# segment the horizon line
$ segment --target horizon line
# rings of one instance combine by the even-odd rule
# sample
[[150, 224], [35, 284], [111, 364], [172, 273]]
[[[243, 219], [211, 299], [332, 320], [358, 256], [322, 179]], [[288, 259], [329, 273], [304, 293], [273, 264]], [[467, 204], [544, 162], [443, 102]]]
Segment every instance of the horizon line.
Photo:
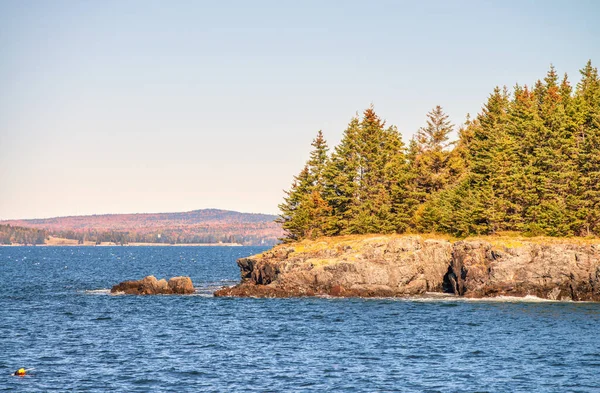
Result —
[[64, 218], [84, 217], [105, 216], [128, 215], [138, 215], [161, 214], [177, 214], [190, 213], [198, 211], [204, 211], [211, 210], [225, 212], [230, 212], [242, 214], [259, 215], [276, 216], [279, 214], [271, 213], [267, 213], [245, 212], [235, 210], [218, 208], [203, 208], [199, 209], [196, 209], [184, 211], [171, 211], [149, 212], [125, 213], [100, 213], [73, 215], [62, 215], [47, 217], [30, 218], [8, 219], [0, 218], [0, 224], [2, 223], [14, 221], [23, 221], [44, 220]]

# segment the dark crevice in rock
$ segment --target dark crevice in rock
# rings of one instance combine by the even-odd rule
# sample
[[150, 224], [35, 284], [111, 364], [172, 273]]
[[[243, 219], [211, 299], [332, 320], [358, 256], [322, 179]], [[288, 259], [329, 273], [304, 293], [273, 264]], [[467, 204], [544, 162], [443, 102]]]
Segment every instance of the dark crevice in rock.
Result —
[[450, 266], [449, 264], [447, 273], [444, 276], [442, 286], [443, 293], [456, 294], [458, 294], [458, 288], [457, 284], [456, 275], [455, 275], [451, 265]]

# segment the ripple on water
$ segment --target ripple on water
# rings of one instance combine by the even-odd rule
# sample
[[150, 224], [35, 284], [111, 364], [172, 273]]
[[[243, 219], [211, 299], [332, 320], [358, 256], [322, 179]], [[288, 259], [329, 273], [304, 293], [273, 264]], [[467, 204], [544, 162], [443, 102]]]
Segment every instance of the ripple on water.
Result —
[[[0, 367], [7, 377], [0, 377], [0, 391], [76, 391], [89, 392], [122, 391], [134, 392], [191, 391], [215, 392], [232, 391], [262, 392], [266, 391], [423, 392], [597, 392], [600, 363], [600, 304], [592, 303], [555, 302], [532, 298], [467, 299], [434, 295], [410, 299], [350, 299], [328, 298], [279, 299], [236, 299], [211, 297], [214, 289], [237, 282], [240, 273], [235, 261], [237, 257], [259, 253], [260, 248], [119, 248], [12, 248], [0, 248], [0, 261], [6, 261], [0, 271], [0, 283], [12, 283], [0, 287]], [[197, 290], [193, 296], [109, 296], [112, 284], [151, 275], [163, 277], [190, 275]], [[23, 379], [8, 376], [19, 367], [36, 367], [35, 376]]]

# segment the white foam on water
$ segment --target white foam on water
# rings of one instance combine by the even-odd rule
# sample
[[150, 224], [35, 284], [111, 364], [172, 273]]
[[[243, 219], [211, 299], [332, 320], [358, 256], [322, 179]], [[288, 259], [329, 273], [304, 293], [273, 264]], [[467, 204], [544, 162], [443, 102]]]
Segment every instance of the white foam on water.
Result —
[[421, 302], [463, 302], [470, 303], [468, 302], [491, 303], [555, 303], [574, 302], [570, 300], [554, 300], [542, 298], [532, 295], [527, 295], [523, 297], [513, 296], [505, 296], [503, 295], [494, 297], [474, 298], [462, 297], [451, 294], [426, 293], [423, 297], [413, 297], [399, 298], [398, 300]]
[[[212, 287], [208, 288], [204, 287], [199, 287], [201, 288], [196, 287], [193, 294], [184, 295], [187, 296], [210, 297], [214, 297], [213, 294], [214, 291], [222, 287]], [[111, 289], [97, 289], [93, 290], [86, 290], [80, 291], [85, 294], [90, 295], [107, 295], [114, 296], [125, 295], [125, 292], [120, 291], [114, 292], [116, 293], [111, 293]], [[168, 295], [159, 294], [151, 296], [174, 296], [172, 295]]]
[[[463, 297], [452, 294], [431, 292], [428, 292], [423, 295], [419, 295], [398, 297], [365, 297], [359, 298], [365, 300], [387, 300], [405, 302], [440, 303], [522, 303], [590, 303], [587, 301], [557, 300], [546, 299], [531, 295], [527, 295], [523, 297], [511, 296], [502, 296], [479, 298], [471, 298]], [[345, 297], [336, 297], [328, 295], [319, 295], [318, 298], [330, 299], [334, 300], [339, 299], [350, 299]]]
[[82, 291], [86, 294], [99, 295], [109, 295], [110, 293], [110, 289], [98, 289], [94, 290], [86, 290]]

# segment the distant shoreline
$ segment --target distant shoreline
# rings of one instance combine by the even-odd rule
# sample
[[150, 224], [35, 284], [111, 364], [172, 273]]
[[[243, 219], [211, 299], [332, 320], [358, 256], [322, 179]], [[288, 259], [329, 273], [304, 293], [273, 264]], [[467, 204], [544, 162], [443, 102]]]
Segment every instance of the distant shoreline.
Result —
[[185, 246], [194, 247], [220, 246], [225, 247], [240, 247], [244, 244], [234, 243], [191, 243], [187, 244], [183, 243], [174, 244], [154, 243], [136, 243], [118, 244], [105, 242], [100, 244], [78, 244], [74, 243], [58, 244], [37, 244], [33, 245], [29, 244], [0, 244], [0, 247], [29, 247], [33, 246], [38, 247], [93, 247], [126, 247], [128, 246], [133, 247], [146, 246], [169, 247], [181, 247]]

